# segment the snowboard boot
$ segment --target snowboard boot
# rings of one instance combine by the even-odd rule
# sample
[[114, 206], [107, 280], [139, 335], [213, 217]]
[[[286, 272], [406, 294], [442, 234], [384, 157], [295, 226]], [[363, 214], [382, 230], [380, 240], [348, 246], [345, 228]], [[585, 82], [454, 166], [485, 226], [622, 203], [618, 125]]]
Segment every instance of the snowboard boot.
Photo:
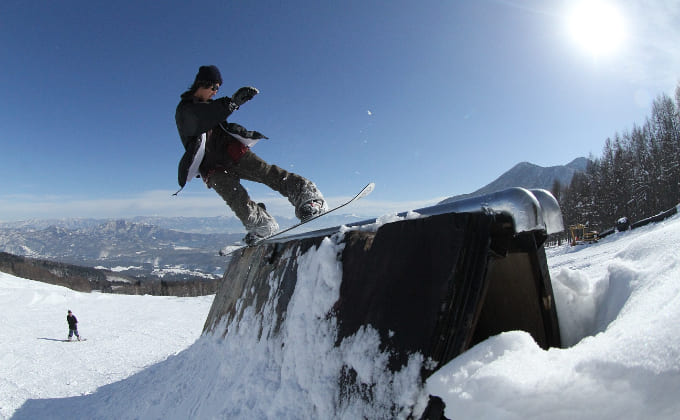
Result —
[[255, 223], [249, 223], [247, 227], [247, 233], [243, 241], [249, 246], [279, 230], [279, 225], [273, 217], [267, 213], [265, 205], [262, 203], [258, 203], [257, 214], [251, 219], [255, 219]]
[[324, 199], [313, 199], [308, 201], [303, 204], [297, 209], [297, 213], [301, 221], [304, 222], [329, 210]]

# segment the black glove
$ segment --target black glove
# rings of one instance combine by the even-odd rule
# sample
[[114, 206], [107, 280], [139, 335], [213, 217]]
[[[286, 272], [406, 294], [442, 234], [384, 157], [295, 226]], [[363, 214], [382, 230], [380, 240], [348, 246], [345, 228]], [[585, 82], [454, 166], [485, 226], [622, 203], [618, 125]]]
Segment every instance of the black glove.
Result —
[[239, 106], [248, 101], [252, 99], [255, 95], [259, 93], [257, 89], [253, 87], [242, 87], [235, 92], [232, 97], [231, 101], [238, 106]]
[[268, 137], [267, 137], [261, 133], [257, 131], [252, 131], [252, 138], [255, 139], [268, 139]]

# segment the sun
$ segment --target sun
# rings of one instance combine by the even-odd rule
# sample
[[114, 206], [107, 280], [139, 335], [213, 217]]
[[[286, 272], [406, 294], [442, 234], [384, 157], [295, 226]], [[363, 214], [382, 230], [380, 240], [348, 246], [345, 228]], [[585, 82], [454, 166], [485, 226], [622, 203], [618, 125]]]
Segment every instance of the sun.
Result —
[[613, 53], [621, 47], [625, 37], [625, 22], [619, 9], [613, 3], [602, 0], [582, 0], [573, 7], [568, 15], [567, 25], [570, 36], [577, 45], [594, 56], [599, 56]]

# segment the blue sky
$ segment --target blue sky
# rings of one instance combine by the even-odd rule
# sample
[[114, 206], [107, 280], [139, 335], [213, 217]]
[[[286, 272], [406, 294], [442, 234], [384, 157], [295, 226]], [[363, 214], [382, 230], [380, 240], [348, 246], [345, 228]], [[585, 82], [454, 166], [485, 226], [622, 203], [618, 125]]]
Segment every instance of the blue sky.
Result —
[[[617, 44], [593, 52], [594, 37], [579, 44], [571, 32], [570, 16], [578, 0], [376, 1], [42, 1], [4, 0], [0, 5], [1, 62], [0, 87], [4, 97], [0, 104], [0, 221], [44, 218], [161, 215], [213, 216], [230, 213], [218, 196], [195, 179], [175, 198], [177, 163], [183, 152], [173, 118], [180, 93], [190, 85], [200, 65], [216, 64], [225, 78], [220, 94], [229, 95], [244, 84], [257, 87], [262, 92], [229, 119], [271, 137], [253, 148], [263, 159], [314, 180], [333, 205], [373, 180], [377, 190], [354, 210], [369, 215], [430, 205], [441, 198], [477, 190], [522, 160], [545, 166], [566, 164], [578, 156], [599, 155], [606, 138], [644, 122], [654, 97], [661, 93], [672, 94], [679, 80], [680, 4], [676, 1], [610, 0], [623, 28]], [[284, 201], [261, 185], [246, 184], [254, 198], [268, 203], [275, 214], [293, 214]]]

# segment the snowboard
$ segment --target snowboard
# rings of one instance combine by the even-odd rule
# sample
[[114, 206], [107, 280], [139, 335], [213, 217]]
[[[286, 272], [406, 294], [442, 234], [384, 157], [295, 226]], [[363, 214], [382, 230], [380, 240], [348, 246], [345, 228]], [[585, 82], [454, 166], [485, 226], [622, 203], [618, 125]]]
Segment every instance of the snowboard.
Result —
[[364, 187], [359, 193], [349, 200], [337, 206], [332, 208], [325, 212], [315, 216], [284, 229], [282, 229], [270, 235], [258, 240], [252, 244], [240, 247], [227, 252], [224, 250], [219, 250], [219, 255], [223, 256], [227, 256], [245, 247], [253, 247], [266, 241], [304, 225], [350, 204], [355, 201], [365, 197], [373, 191], [375, 185], [372, 181]]

